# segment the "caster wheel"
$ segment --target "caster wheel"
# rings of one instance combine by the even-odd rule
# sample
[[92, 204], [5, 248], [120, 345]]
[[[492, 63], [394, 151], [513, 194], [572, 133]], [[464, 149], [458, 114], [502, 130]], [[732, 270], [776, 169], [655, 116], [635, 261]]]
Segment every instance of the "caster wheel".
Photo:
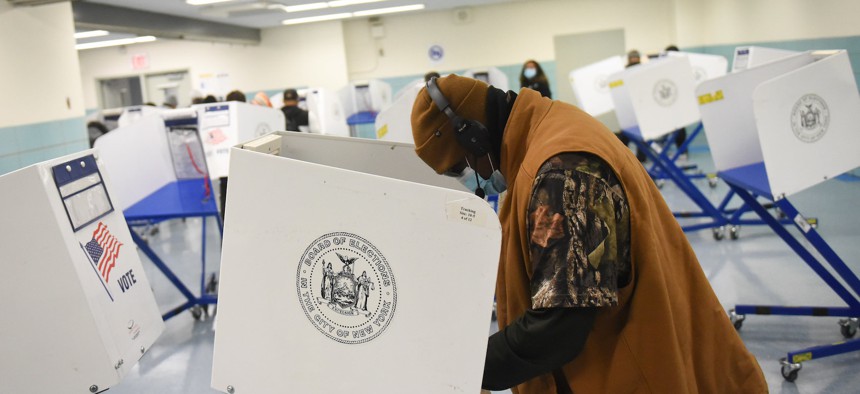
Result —
[[795, 364], [787, 362], [785, 359], [781, 359], [781, 371], [782, 375], [787, 382], [793, 382], [797, 379], [799, 371], [801, 370], [802, 366], [801, 364]]
[[202, 316], [203, 312], [202, 308], [198, 305], [192, 306], [189, 310], [192, 316], [195, 320], [200, 320], [201, 316]]
[[734, 309], [731, 309], [729, 312], [730, 321], [731, 321], [735, 329], [739, 331], [742, 327], [743, 326], [743, 322], [745, 319], [745, 315], [740, 315], [736, 313]]
[[736, 240], [739, 238], [739, 234], [740, 226], [731, 226], [729, 234], [731, 240]]
[[708, 179], [708, 183], [710, 188], [716, 188], [718, 182], [718, 178], [714, 177], [709, 177]]
[[847, 319], [841, 319], [839, 322], [840, 327], [840, 331], [844, 338], [852, 338], [856, 335], [858, 327], [858, 318], [851, 318]]
[[723, 239], [725, 235], [725, 227], [721, 226], [720, 227], [714, 228], [713, 231], [713, 236], [715, 240], [719, 241]]

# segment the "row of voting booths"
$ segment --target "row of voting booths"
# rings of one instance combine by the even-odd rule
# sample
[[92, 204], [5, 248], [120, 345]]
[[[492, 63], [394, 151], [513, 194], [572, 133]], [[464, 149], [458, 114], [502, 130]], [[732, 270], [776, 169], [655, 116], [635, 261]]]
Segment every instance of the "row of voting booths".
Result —
[[[0, 352], [17, 356], [1, 360], [0, 379], [13, 391], [100, 392], [117, 385], [164, 330], [164, 321], [183, 311], [219, 303], [211, 386], [229, 394], [283, 391], [398, 393], [418, 387], [428, 392], [477, 392], [480, 387], [497, 262], [502, 230], [493, 208], [450, 178], [438, 176], [417, 157], [410, 143], [278, 131], [284, 123], [281, 111], [232, 102], [147, 114], [99, 139], [95, 149], [34, 165], [0, 177], [3, 190], [0, 209], [17, 226], [0, 229], [0, 244], [11, 262], [0, 280], [0, 310], [3, 314]], [[860, 165], [852, 150], [860, 141], [854, 127], [860, 120], [860, 100], [846, 51], [769, 53], [748, 49], [743, 67], [726, 74], [727, 64], [697, 71], [691, 54], [671, 56], [640, 67], [602, 72], [622, 65], [618, 58], [572, 78], [576, 86], [585, 82], [605, 100], [586, 110], [615, 112], [619, 126], [660, 164], [651, 174], [681, 182], [688, 196], [696, 187], [672, 158], [648, 145], [652, 141], [699, 120], [709, 142], [718, 175], [761, 223], [769, 226], [848, 306], [737, 305], [729, 314], [738, 330], [751, 314], [838, 316], [846, 339], [856, 334], [860, 309], [860, 280], [788, 200], [792, 195]], [[229, 177], [218, 294], [207, 294], [205, 245], [202, 253], [199, 291], [181, 281], [138, 233], [136, 228], [178, 218], [202, 217], [214, 219], [222, 229], [214, 181]], [[156, 303], [138, 254], [134, 244], [185, 297], [183, 303], [164, 314]], [[784, 378], [795, 380], [803, 362], [860, 349], [860, 339], [788, 352], [781, 365]], [[797, 229], [803, 242], [786, 228], [786, 220]], [[768, 207], [776, 206], [788, 219], [774, 215]], [[729, 211], [710, 205], [723, 219]], [[712, 65], [720, 59], [699, 58]]]
[[[818, 278], [825, 282], [847, 306], [813, 306], [737, 305], [730, 313], [736, 328], [741, 329], [745, 315], [832, 316], [844, 317], [840, 322], [841, 332], [847, 340], [856, 334], [860, 312], [860, 280], [799, 211], [788, 201], [792, 195], [860, 166], [856, 148], [860, 143], [860, 134], [857, 129], [860, 119], [860, 97], [846, 50], [805, 52], [791, 55], [703, 83], [697, 89], [703, 122], [719, 177], [763, 220], [785, 241], [812, 270]], [[786, 380], [795, 381], [804, 361], [860, 350], [860, 340], [854, 339], [839, 343], [789, 351], [782, 361], [782, 375]], [[774, 204], [799, 232], [801, 241], [793, 234], [764, 205], [768, 203]]]
[[[736, 226], [740, 224], [768, 225], [847, 306], [738, 305], [728, 312], [736, 328], [740, 330], [747, 315], [838, 316], [841, 334], [848, 340], [856, 334], [860, 312], [860, 280], [818, 233], [814, 221], [800, 213], [789, 201], [790, 196], [860, 166], [860, 159], [855, 150], [860, 144], [860, 134], [856, 129], [860, 121], [860, 99], [847, 52], [843, 50], [798, 52], [758, 47], [740, 47], [735, 50], [731, 74], [727, 72], [726, 60], [715, 56], [678, 53], [625, 69], [621, 57], [610, 58], [570, 72], [570, 78], [580, 106], [587, 112], [620, 130], [646, 152], [653, 163], [648, 171], [655, 180], [670, 179], [701, 208], [701, 213], [675, 212], [678, 218], [695, 217], [709, 220], [682, 227], [688, 232], [713, 227], [715, 238], [721, 239], [723, 226], [732, 225], [732, 239], [737, 239]], [[729, 186], [729, 192], [719, 204], [712, 203], [691, 180], [700, 174], [689, 175], [677, 160], [681, 149], [672, 151], [667, 143], [659, 141], [678, 129], [699, 123], [685, 145], [701, 131], [706, 134], [716, 172], [709, 183], [711, 187], [718, 178]], [[860, 350], [860, 339], [841, 343], [789, 351], [781, 361], [781, 373], [786, 380], [795, 381], [804, 361]], [[740, 208], [728, 208], [728, 201], [735, 196], [742, 200]], [[740, 219], [744, 213], [754, 213], [758, 219]], [[798, 236], [788, 230], [796, 227]]]
[[[486, 347], [486, 323], [492, 311], [497, 256], [486, 251], [500, 248], [501, 228], [495, 212], [485, 201], [465, 191], [456, 180], [438, 176], [417, 157], [411, 144], [288, 132], [270, 133], [257, 108], [240, 103], [219, 103], [192, 109], [150, 114], [99, 139], [95, 149], [29, 167], [0, 177], [4, 190], [18, 190], [3, 196], [4, 215], [22, 225], [3, 229], [2, 247], [13, 252], [12, 274], [3, 276], [0, 308], [5, 316], [0, 346], [4, 354], [21, 354], [3, 360], [0, 378], [12, 391], [101, 392], [117, 385], [164, 330], [164, 321], [183, 310], [219, 302], [212, 387], [222, 392], [275, 392], [285, 387], [302, 392], [345, 392], [360, 387], [363, 392], [398, 393], [417, 386], [432, 392], [479, 392]], [[199, 294], [173, 276], [169, 261], [162, 261], [135, 231], [138, 224], [195, 216], [219, 218], [211, 180], [226, 175], [230, 180], [218, 297], [204, 295], [203, 277]], [[183, 304], [162, 315], [133, 244], [188, 298]], [[442, 319], [434, 312], [442, 305], [457, 305]], [[410, 368], [403, 368], [402, 359], [414, 359]], [[465, 250], [459, 247], [465, 240], [476, 247]], [[19, 294], [31, 294], [24, 303]], [[238, 147], [223, 148], [239, 140]], [[33, 313], [33, 309], [59, 312]]]

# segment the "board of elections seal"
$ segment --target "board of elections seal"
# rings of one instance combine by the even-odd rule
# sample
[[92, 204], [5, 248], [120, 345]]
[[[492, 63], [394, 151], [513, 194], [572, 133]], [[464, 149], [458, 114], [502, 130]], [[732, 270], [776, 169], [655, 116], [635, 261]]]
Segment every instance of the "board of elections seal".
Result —
[[791, 112], [791, 127], [793, 132], [798, 139], [804, 142], [813, 143], [821, 139], [827, 131], [829, 126], [830, 116], [828, 105], [821, 97], [815, 94], [806, 94], [799, 99], [794, 105]]
[[372, 243], [357, 235], [345, 232], [336, 232], [321, 236], [311, 243], [302, 255], [298, 265], [296, 286], [299, 300], [307, 318], [316, 329], [331, 339], [346, 344], [358, 344], [373, 340], [387, 328], [394, 315], [397, 300], [396, 285], [393, 273], [384, 255]]
[[666, 107], [671, 105], [677, 100], [677, 87], [673, 81], [666, 79], [661, 79], [656, 82], [653, 89], [653, 97], [658, 104]]

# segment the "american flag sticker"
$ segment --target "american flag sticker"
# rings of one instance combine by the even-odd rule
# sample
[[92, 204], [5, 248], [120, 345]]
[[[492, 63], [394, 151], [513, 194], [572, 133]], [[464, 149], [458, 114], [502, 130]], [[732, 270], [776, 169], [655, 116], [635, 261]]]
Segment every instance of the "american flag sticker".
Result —
[[110, 233], [107, 227], [103, 222], [99, 222], [97, 227], [92, 234], [92, 239], [84, 245], [81, 245], [84, 250], [90, 259], [94, 270], [100, 278], [101, 282], [113, 302], [113, 298], [107, 288], [106, 284], [108, 283], [112, 269], [115, 267], [121, 246], [123, 245], [117, 238]]

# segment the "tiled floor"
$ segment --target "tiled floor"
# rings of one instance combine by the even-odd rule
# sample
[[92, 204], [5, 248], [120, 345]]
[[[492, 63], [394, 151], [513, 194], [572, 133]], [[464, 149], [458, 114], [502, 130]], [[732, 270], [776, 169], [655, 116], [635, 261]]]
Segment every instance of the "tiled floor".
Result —
[[[727, 310], [737, 303], [843, 306], [841, 301], [768, 227], [747, 225], [740, 230], [740, 239], [715, 241], [710, 230], [688, 233], [689, 238], [714, 289]], [[790, 384], [782, 378], [778, 361], [789, 350], [842, 341], [836, 318], [748, 316], [739, 334], [758, 359], [772, 392], [785, 393], [857, 393], [860, 386], [860, 352], [812, 361], [805, 364], [796, 382]], [[168, 321], [166, 332], [121, 384], [111, 389], [109, 393], [214, 393], [218, 391], [209, 388], [214, 334], [212, 320], [194, 321], [187, 312]], [[820, 221], [819, 232], [855, 272], [860, 272], [860, 203], [860, 183], [855, 175], [831, 180], [789, 198], [805, 216], [816, 216]], [[150, 243], [190, 285], [199, 286], [200, 221], [195, 218], [184, 222], [177, 220], [161, 224], [159, 233], [152, 237]], [[148, 275], [163, 311], [175, 306], [180, 300], [180, 294], [172, 289], [161, 274], [141, 254]], [[207, 230], [209, 271], [217, 272], [219, 257], [217, 231], [212, 223]], [[662, 188], [667, 200], [674, 210], [689, 210], [692, 206], [673, 184], [668, 183]], [[716, 201], [726, 193], [726, 187], [720, 183], [715, 189], [709, 188], [706, 181], [697, 181], [698, 187]], [[711, 162], [706, 152], [691, 155], [692, 162]]]

